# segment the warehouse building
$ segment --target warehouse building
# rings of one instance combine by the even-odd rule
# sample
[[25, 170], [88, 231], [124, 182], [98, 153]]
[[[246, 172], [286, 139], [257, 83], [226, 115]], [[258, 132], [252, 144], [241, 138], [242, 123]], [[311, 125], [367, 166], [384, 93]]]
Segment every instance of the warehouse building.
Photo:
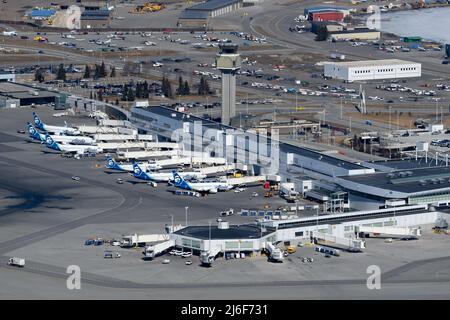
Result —
[[365, 28], [346, 28], [348, 29], [337, 31], [333, 31], [329, 32], [329, 37], [333, 42], [342, 41], [356, 41], [375, 40], [379, 40], [381, 36], [381, 32], [377, 30], [373, 29]]
[[321, 28], [325, 27], [328, 33], [339, 32], [344, 30], [344, 26], [341, 23], [333, 21], [315, 21], [311, 22], [311, 32], [317, 34]]
[[60, 95], [57, 93], [37, 88], [30, 86], [9, 82], [0, 82], [0, 107], [5, 108], [13, 108], [22, 106], [26, 106], [44, 104], [49, 104], [54, 103], [55, 105], [60, 103], [61, 99]]
[[185, 9], [181, 14], [177, 23], [181, 26], [201, 26], [206, 25], [209, 19], [236, 11], [243, 7], [243, 0], [211, 0], [204, 2], [200, 3], [193, 6]]
[[109, 27], [112, 19], [111, 12], [111, 11], [104, 9], [98, 10], [85, 10], [81, 15], [81, 28], [85, 29], [98, 28], [105, 28]]
[[11, 73], [0, 73], [0, 82], [14, 82], [15, 80], [15, 74]]
[[324, 63], [324, 76], [326, 77], [350, 81], [367, 80], [392, 79], [402, 78], [421, 77], [421, 64], [413, 62], [395, 59], [387, 59], [385, 60], [351, 61], [352, 62], [328, 62]]
[[33, 9], [30, 13], [30, 18], [36, 20], [44, 20], [48, 19], [52, 17], [56, 14], [56, 10], [52, 9]]
[[308, 20], [311, 21], [335, 21], [342, 22], [344, 19], [344, 13], [339, 11], [320, 11], [316, 12], [310, 12], [308, 16]]
[[323, 7], [315, 7], [305, 8], [304, 11], [304, 15], [309, 18], [313, 14], [323, 12], [321, 13], [328, 12], [337, 12], [342, 13], [344, 17], [346, 17], [350, 15], [350, 10], [349, 8], [341, 7], [329, 6], [325, 6]]

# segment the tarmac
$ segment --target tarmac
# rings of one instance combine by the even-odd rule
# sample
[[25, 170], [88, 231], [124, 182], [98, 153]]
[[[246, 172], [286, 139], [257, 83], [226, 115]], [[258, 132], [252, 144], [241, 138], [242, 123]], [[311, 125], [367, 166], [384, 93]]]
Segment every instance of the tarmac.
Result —
[[[380, 239], [368, 239], [366, 251], [358, 254], [343, 252], [340, 257], [326, 258], [308, 246], [301, 247], [281, 264], [269, 263], [264, 255], [236, 260], [218, 259], [211, 268], [200, 267], [198, 256], [192, 256], [193, 265], [187, 266], [181, 257], [161, 256], [152, 261], [144, 261], [141, 249], [124, 249], [107, 245], [95, 247], [84, 246], [84, 241], [90, 237], [120, 238], [122, 234], [162, 233], [165, 224], [170, 223], [173, 214], [175, 224], [185, 224], [185, 206], [188, 206], [188, 225], [205, 224], [218, 218], [219, 212], [233, 206], [262, 206], [268, 202], [274, 207], [282, 203], [279, 199], [251, 198], [252, 191], [262, 192], [262, 188], [251, 188], [241, 193], [221, 193], [199, 198], [175, 196], [163, 185], [153, 188], [145, 184], [133, 184], [135, 179], [122, 174], [106, 174], [102, 155], [92, 159], [67, 159], [47, 151], [40, 144], [25, 142], [27, 136], [15, 132], [31, 120], [31, 108], [1, 110], [0, 131], [0, 165], [0, 298], [17, 299], [208, 299], [304, 299], [388, 299], [392, 298], [423, 299], [449, 298], [450, 275], [448, 269], [450, 262], [450, 249], [448, 245], [448, 236], [432, 234], [429, 228], [424, 228], [424, 236], [418, 241], [398, 241], [387, 243]], [[92, 119], [79, 117], [52, 118], [52, 110], [40, 106], [36, 111], [45, 122], [57, 125], [65, 120], [74, 124], [93, 124]], [[81, 269], [82, 290], [67, 290], [66, 285], [68, 265], [78, 265]], [[369, 290], [366, 285], [367, 269], [371, 265], [378, 265], [381, 270], [381, 290]], [[27, 264], [23, 269], [6, 266], [6, 259], [13, 256], [26, 258]], [[121, 259], [103, 259], [103, 252], [107, 249], [122, 253]], [[252, 218], [234, 216], [227, 218], [233, 225], [249, 222]], [[300, 257], [313, 257], [315, 262], [303, 263]], [[121, 186], [114, 181], [120, 176], [126, 181]], [[171, 259], [170, 265], [162, 264], [162, 259]], [[72, 175], [80, 176], [80, 181], [71, 180]]]

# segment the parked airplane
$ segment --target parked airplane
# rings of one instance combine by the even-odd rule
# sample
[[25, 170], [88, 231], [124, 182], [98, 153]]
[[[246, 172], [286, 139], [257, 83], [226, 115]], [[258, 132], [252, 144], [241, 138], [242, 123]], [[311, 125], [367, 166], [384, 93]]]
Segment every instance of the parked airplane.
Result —
[[[141, 168], [139, 164], [135, 163], [133, 165], [133, 176], [139, 179], [150, 181], [163, 182], [161, 181], [167, 182], [172, 181], [173, 177], [172, 173], [168, 172], [162, 172], [158, 173], [150, 172], [146, 172]], [[186, 179], [202, 179], [206, 177], [207, 176], [199, 172], [183, 172], [179, 174], [183, 175]]]
[[79, 130], [75, 128], [69, 127], [67, 125], [63, 127], [61, 126], [53, 126], [47, 125], [43, 123], [35, 112], [33, 112], [34, 122], [37, 128], [44, 131], [48, 132], [52, 132], [56, 134], [78, 135], [80, 135], [80, 131]]
[[91, 153], [95, 154], [102, 151], [98, 146], [92, 145], [80, 145], [64, 144], [60, 144], [54, 141], [52, 137], [47, 133], [45, 137], [45, 140], [48, 148], [59, 151], [63, 153], [70, 153], [79, 155], [87, 153]]
[[185, 181], [178, 172], [174, 171], [172, 172], [173, 176], [174, 186], [183, 189], [192, 191], [196, 191], [202, 193], [216, 193], [219, 191], [228, 191], [234, 187], [226, 182], [214, 181], [209, 181], [189, 182]]
[[[114, 161], [113, 157], [108, 157], [107, 159], [107, 163], [106, 168], [121, 171], [130, 172], [134, 172], [133, 164], [120, 164]], [[157, 170], [162, 169], [162, 166], [161, 166], [156, 163], [152, 163], [146, 162], [148, 163], [139, 163], [139, 165], [142, 169], [146, 171], [153, 170]]]
[[34, 126], [29, 122], [27, 122], [28, 134], [29, 132], [29, 137], [42, 143], [45, 142], [45, 135], [38, 132]]
[[[54, 135], [50, 135], [54, 141], [60, 143], [65, 144], [70, 143], [68, 144], [83, 145], [92, 145], [95, 141], [95, 140], [89, 137], [83, 136], [74, 136]], [[37, 131], [35, 127], [29, 122], [28, 121], [27, 125], [29, 136], [33, 139], [38, 141], [42, 143], [46, 143], [46, 138], [45, 134], [43, 134]]]

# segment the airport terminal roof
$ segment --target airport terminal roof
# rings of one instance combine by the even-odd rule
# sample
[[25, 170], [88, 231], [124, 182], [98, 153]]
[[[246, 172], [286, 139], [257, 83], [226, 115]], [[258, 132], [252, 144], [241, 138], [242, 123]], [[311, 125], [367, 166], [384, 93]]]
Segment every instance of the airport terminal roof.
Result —
[[399, 65], [403, 65], [416, 64], [416, 62], [407, 61], [398, 59], [383, 59], [379, 60], [366, 60], [358, 61], [336, 62], [328, 62], [339, 66], [354, 67], [363, 67], [378, 66]]
[[105, 20], [110, 18], [111, 12], [108, 10], [85, 10], [81, 15], [81, 19], [84, 20]]
[[[377, 165], [386, 167], [386, 171], [400, 170], [409, 169], [426, 168], [431, 167], [440, 167], [446, 165], [446, 161], [441, 159], [437, 160], [437, 164], [435, 159], [430, 157], [426, 161], [424, 157], [419, 157], [417, 161], [413, 158], [409, 158], [396, 160], [381, 160], [371, 162]], [[449, 159], [450, 161], [450, 156]]]
[[242, 2], [242, 0], [208, 0], [210, 1], [203, 2], [195, 5], [186, 9], [187, 10], [198, 10], [211, 11], [219, 9], [233, 4], [236, 3]]
[[208, 12], [204, 11], [188, 10], [186, 10], [182, 12], [179, 17], [181, 19], [207, 19], [208, 17]]
[[[284, 142], [279, 142], [280, 150], [287, 153], [293, 153], [333, 165], [349, 170], [353, 170], [368, 169], [365, 166], [327, 155], [304, 147], [297, 146]], [[145, 109], [155, 114], [187, 122], [191, 122], [200, 121], [204, 127], [219, 130], [224, 130], [228, 129], [235, 130], [240, 130], [240, 129], [225, 125], [193, 115], [177, 111], [173, 109], [161, 106], [153, 106], [145, 108]], [[268, 145], [272, 139], [268, 138]]]
[[338, 31], [334, 31], [330, 32], [329, 31], [330, 35], [341, 34], [346, 34], [363, 33], [380, 33], [380, 31], [374, 29], [366, 28], [358, 28], [354, 29]]
[[[16, 83], [10, 82], [0, 82], [0, 95], [9, 97], [17, 99], [35, 98], [39, 98], [56, 97], [60, 94], [53, 92], [34, 87]], [[37, 94], [32, 93], [38, 93]]]
[[369, 175], [360, 175], [341, 177], [339, 177], [345, 180], [378, 188], [400, 192], [407, 193], [418, 193], [443, 189], [450, 189], [450, 166], [446, 167], [436, 167], [415, 169], [405, 170], [387, 173], [376, 173]]
[[[217, 225], [215, 226], [211, 226], [211, 239], [214, 240], [239, 239], [258, 239], [262, 236], [265, 236], [274, 232], [274, 230], [266, 228], [261, 230], [260, 226], [254, 225], [246, 224], [244, 225], [230, 225], [228, 229], [219, 229]], [[204, 240], [209, 239], [209, 233], [210, 229], [209, 226], [189, 226], [175, 232], [175, 234], [196, 238]]]
[[307, 15], [311, 12], [328, 11], [349, 11], [350, 9], [346, 7], [328, 6], [318, 6], [316, 7], [309, 7], [304, 9], [304, 14]]

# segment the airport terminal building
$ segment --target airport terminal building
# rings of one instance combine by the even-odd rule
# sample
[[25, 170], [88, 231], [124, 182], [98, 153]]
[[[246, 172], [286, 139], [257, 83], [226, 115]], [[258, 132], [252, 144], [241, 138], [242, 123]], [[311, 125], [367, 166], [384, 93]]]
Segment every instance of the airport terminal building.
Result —
[[[361, 210], [373, 210], [405, 205], [445, 205], [450, 203], [450, 167], [417, 168], [412, 162], [409, 169], [395, 170], [387, 166], [355, 162], [294, 145], [256, 134], [251, 130], [245, 131], [161, 106], [152, 107], [134, 107], [131, 112], [130, 119], [140, 131], [155, 133], [160, 141], [166, 141], [176, 138], [187, 146], [197, 145], [200, 149], [190, 151], [207, 152], [207, 156], [218, 156], [211, 144], [215, 146], [220, 142], [226, 151], [225, 157], [229, 163], [245, 163], [255, 175], [279, 176], [281, 182], [294, 182], [298, 190], [302, 190], [307, 182], [317, 191], [308, 189], [309, 195], [316, 200], [330, 201], [333, 194], [344, 194], [349, 208]], [[250, 158], [249, 153], [262, 151], [251, 146], [251, 137], [255, 137], [256, 141], [261, 142], [267, 147], [267, 162]], [[188, 134], [189, 140], [184, 141], [185, 137], [173, 134], [176, 130]], [[279, 159], [277, 166], [272, 166], [271, 156]], [[193, 141], [202, 142], [204, 145], [197, 144]]]

